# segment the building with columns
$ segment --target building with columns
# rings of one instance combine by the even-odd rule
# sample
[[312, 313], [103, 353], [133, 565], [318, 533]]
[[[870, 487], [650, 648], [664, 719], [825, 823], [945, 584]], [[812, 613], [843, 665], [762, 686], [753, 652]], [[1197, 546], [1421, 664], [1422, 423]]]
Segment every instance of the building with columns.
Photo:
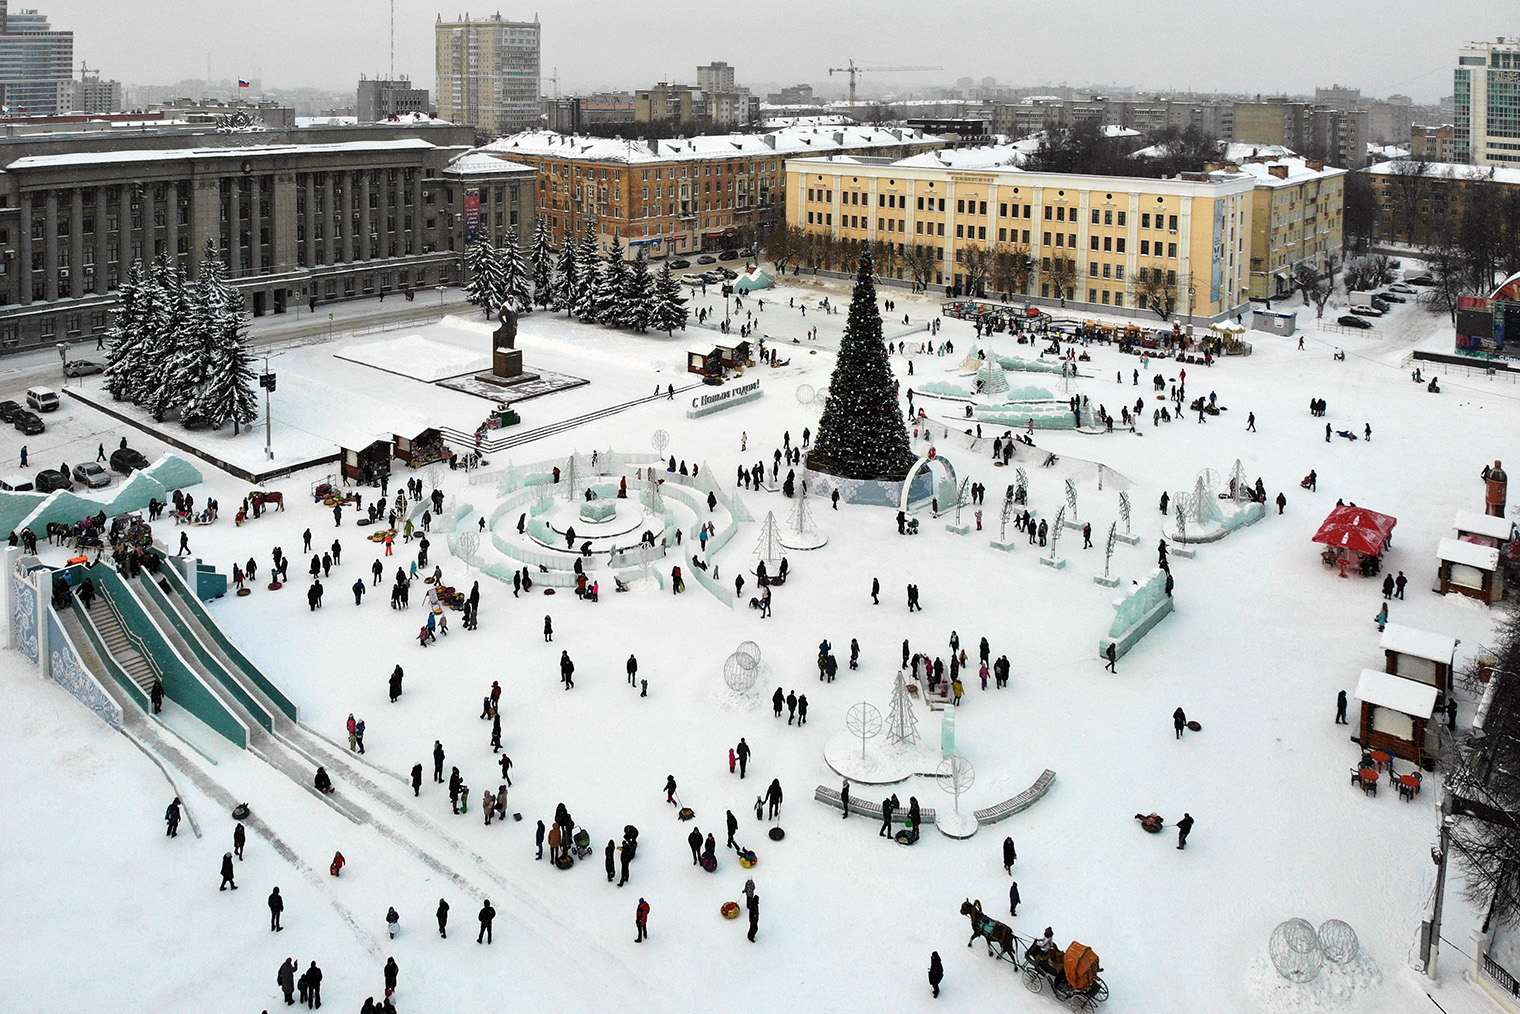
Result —
[[[930, 285], [971, 287], [966, 264], [984, 256], [980, 251], [1023, 253], [1034, 264], [1023, 298], [1038, 304], [1157, 320], [1156, 315], [1142, 307], [1149, 279], [1158, 279], [1183, 322], [1208, 323], [1245, 312], [1250, 282], [1248, 258], [1255, 177], [1241, 172], [1188, 173], [1172, 180], [1022, 171], [1012, 164], [1013, 149], [1002, 147], [934, 152], [897, 161], [849, 155], [786, 160], [786, 222], [811, 233], [892, 246], [896, 265], [904, 265], [910, 247], [928, 248], [933, 259]], [[911, 278], [906, 265], [882, 270], [887, 277]], [[997, 287], [985, 275], [981, 284], [990, 292]]]
[[116, 290], [134, 262], [168, 258], [196, 275], [211, 243], [254, 315], [276, 314], [327, 302], [457, 282], [460, 278], [467, 197], [474, 195], [531, 231], [534, 170], [502, 161], [489, 174], [456, 172], [451, 165], [467, 148], [468, 129], [353, 129], [318, 131], [308, 139], [296, 131], [236, 136], [206, 134], [108, 138], [112, 151], [91, 139], [0, 142], [0, 352], [100, 334], [108, 328]]

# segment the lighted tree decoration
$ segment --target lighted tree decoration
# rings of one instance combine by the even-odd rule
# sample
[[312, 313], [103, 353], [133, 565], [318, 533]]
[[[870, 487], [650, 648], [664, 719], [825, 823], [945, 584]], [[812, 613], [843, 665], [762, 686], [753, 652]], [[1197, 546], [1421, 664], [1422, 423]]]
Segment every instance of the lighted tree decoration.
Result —
[[914, 461], [905, 425], [899, 413], [894, 376], [889, 363], [882, 332], [882, 324], [872, 276], [872, 259], [868, 248], [862, 253], [847, 321], [814, 445], [807, 458], [810, 469], [849, 478], [902, 480]]

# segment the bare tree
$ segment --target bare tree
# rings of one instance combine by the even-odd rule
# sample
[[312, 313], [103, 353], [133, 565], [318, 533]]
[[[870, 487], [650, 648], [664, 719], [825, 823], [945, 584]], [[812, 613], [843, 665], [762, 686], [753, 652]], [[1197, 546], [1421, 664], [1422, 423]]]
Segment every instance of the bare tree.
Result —
[[956, 249], [956, 261], [961, 266], [964, 281], [963, 288], [967, 295], [978, 295], [983, 293], [983, 284], [993, 260], [994, 254], [986, 246], [970, 244]]
[[1302, 294], [1306, 305], [1313, 304], [1317, 310], [1317, 318], [1322, 318], [1325, 307], [1333, 291], [1333, 278], [1328, 274], [1321, 274], [1311, 264], [1301, 263], [1294, 268], [1292, 279], [1293, 288]]
[[1374, 290], [1392, 282], [1396, 276], [1392, 261], [1388, 256], [1381, 254], [1369, 254], [1348, 260], [1344, 269], [1344, 282], [1348, 292]]
[[928, 286], [939, 264], [939, 259], [935, 248], [921, 244], [913, 244], [907, 247], [903, 255], [904, 264], [909, 271], [913, 280], [919, 284]]
[[1433, 172], [1431, 162], [1422, 156], [1391, 162], [1389, 177], [1389, 188], [1394, 221], [1392, 231], [1395, 238], [1402, 236], [1405, 242], [1416, 243], [1424, 238], [1427, 226], [1423, 204], [1427, 199], [1432, 183]]
[[804, 239], [804, 233], [800, 227], [781, 224], [771, 229], [766, 246], [778, 274], [784, 275], [786, 268], [797, 261]]
[[1154, 313], [1163, 321], [1167, 321], [1176, 311], [1178, 290], [1175, 273], [1165, 272], [1160, 268], [1140, 268], [1134, 287], [1134, 296], [1137, 306]]
[[1075, 260], [1059, 256], [1048, 259], [1043, 266], [1045, 278], [1055, 291], [1055, 295], [1060, 301], [1060, 305], [1065, 308], [1067, 298], [1075, 299], [1074, 285], [1079, 277]]

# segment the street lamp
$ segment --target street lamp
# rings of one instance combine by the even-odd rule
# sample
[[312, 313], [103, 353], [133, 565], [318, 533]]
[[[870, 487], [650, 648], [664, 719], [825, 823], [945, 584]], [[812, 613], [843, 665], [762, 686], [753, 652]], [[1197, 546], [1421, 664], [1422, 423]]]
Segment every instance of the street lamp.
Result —
[[60, 342], [56, 344], [60, 357], [61, 365], [64, 372], [64, 386], [66, 386], [68, 377], [66, 370], [67, 362], [67, 352], [68, 346], [67, 342]]

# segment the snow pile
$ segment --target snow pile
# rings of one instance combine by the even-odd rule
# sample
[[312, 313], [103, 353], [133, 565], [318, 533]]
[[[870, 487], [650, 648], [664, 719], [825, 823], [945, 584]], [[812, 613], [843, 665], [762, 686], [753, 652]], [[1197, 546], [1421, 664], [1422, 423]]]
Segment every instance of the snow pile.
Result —
[[1250, 965], [1245, 979], [1246, 992], [1259, 1002], [1258, 1009], [1273, 1014], [1297, 1014], [1303, 1012], [1344, 1009], [1375, 992], [1382, 983], [1383, 977], [1378, 964], [1364, 952], [1344, 966], [1326, 961], [1320, 974], [1309, 982], [1301, 984], [1291, 982], [1279, 975], [1266, 955], [1258, 956]]
[[383, 341], [348, 347], [335, 357], [429, 382], [491, 369], [491, 353], [488, 345], [479, 349], [469, 349], [433, 340], [415, 333]]

